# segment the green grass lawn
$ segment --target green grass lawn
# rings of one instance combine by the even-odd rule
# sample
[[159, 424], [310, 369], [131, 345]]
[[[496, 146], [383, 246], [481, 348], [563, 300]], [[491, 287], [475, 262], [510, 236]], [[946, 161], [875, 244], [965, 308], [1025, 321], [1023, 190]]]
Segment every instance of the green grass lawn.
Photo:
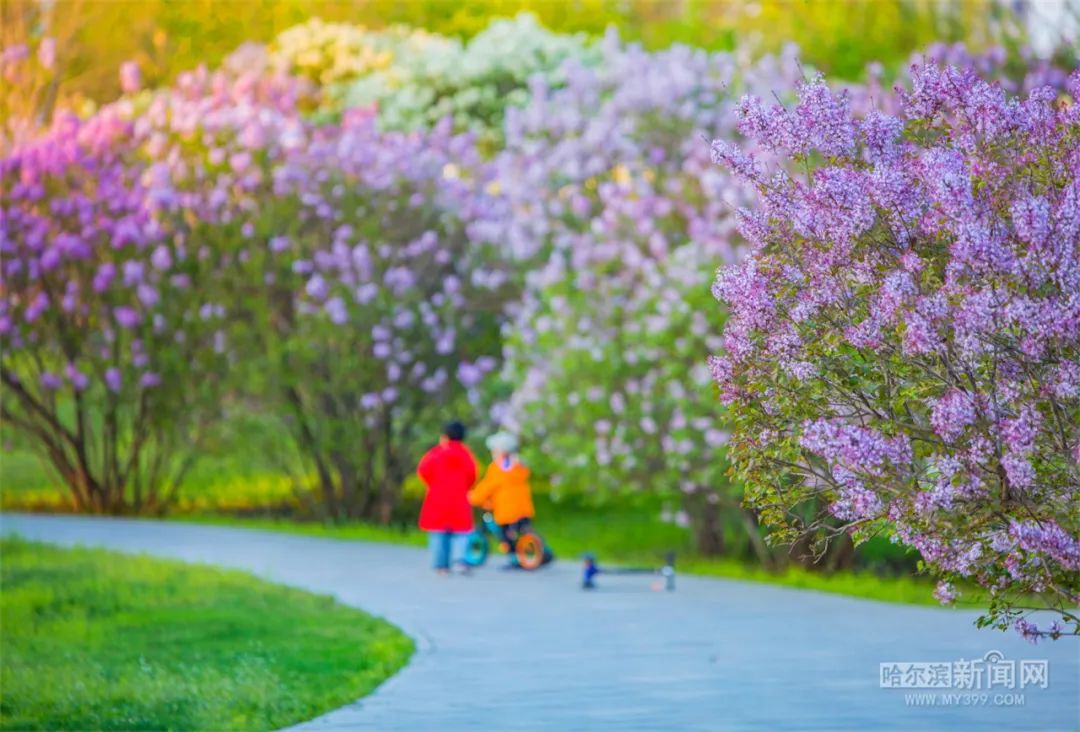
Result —
[[0, 729], [144, 730], [157, 729], [270, 729], [296, 723], [349, 702], [369, 692], [406, 663], [414, 648], [411, 640], [390, 624], [321, 596], [266, 583], [242, 573], [96, 550], [68, 550], [15, 539], [0, 540], [0, 670]]

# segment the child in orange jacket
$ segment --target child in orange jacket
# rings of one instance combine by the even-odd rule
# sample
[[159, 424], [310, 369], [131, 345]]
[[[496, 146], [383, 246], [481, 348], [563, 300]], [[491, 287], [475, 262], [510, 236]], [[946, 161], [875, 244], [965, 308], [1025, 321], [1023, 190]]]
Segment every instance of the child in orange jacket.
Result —
[[495, 522], [500, 526], [503, 542], [502, 551], [509, 551], [517, 537], [529, 526], [535, 514], [529, 483], [530, 471], [519, 460], [517, 454], [517, 439], [507, 432], [498, 432], [487, 439], [486, 444], [492, 455], [492, 461], [481, 480], [468, 494], [468, 500], [472, 505], [492, 510]]

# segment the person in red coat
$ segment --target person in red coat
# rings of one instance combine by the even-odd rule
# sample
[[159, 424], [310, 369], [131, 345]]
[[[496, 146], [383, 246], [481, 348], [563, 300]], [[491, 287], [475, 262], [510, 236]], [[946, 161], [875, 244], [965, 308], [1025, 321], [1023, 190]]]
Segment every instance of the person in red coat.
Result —
[[477, 462], [464, 442], [465, 428], [460, 422], [453, 421], [445, 426], [438, 444], [424, 455], [418, 466], [418, 474], [427, 487], [419, 518], [419, 528], [428, 532], [433, 566], [438, 573], [446, 574], [452, 564], [466, 571], [464, 559], [468, 536], [473, 528], [472, 509], [467, 496], [477, 477]]

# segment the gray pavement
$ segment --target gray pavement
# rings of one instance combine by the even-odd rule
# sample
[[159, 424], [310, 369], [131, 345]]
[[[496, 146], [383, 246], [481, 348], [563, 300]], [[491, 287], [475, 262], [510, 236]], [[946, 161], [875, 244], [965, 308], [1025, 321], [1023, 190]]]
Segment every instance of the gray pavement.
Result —
[[[679, 576], [675, 593], [651, 591], [648, 577], [600, 577], [597, 591], [581, 591], [578, 562], [569, 559], [532, 574], [485, 568], [468, 577], [437, 577], [426, 568], [426, 553], [413, 548], [180, 523], [75, 517], [3, 515], [0, 532], [66, 545], [84, 544], [242, 569], [264, 578], [325, 594], [388, 619], [417, 639], [418, 652], [409, 665], [368, 697], [298, 727], [307, 730], [864, 730], [1080, 730], [1080, 641], [1072, 638], [1032, 646], [1014, 634], [973, 628], [974, 612], [895, 605], [749, 583]], [[1018, 669], [1015, 688], [920, 690], [879, 688], [879, 664], [892, 661], [949, 663], [982, 658], [994, 649], [1010, 660], [1048, 660], [1048, 687], [1020, 686]]]

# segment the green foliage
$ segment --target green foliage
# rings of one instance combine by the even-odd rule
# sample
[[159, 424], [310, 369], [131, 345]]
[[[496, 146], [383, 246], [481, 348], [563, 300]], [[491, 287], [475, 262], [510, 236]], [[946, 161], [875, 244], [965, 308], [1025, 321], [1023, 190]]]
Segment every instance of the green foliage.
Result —
[[332, 599], [261, 582], [240, 573], [92, 550], [65, 550], [8, 538], [0, 543], [3, 594], [0, 598], [3, 680], [0, 729], [270, 729], [296, 723], [349, 702], [366, 693], [405, 664], [413, 649], [411, 641], [388, 623], [335, 603]]

